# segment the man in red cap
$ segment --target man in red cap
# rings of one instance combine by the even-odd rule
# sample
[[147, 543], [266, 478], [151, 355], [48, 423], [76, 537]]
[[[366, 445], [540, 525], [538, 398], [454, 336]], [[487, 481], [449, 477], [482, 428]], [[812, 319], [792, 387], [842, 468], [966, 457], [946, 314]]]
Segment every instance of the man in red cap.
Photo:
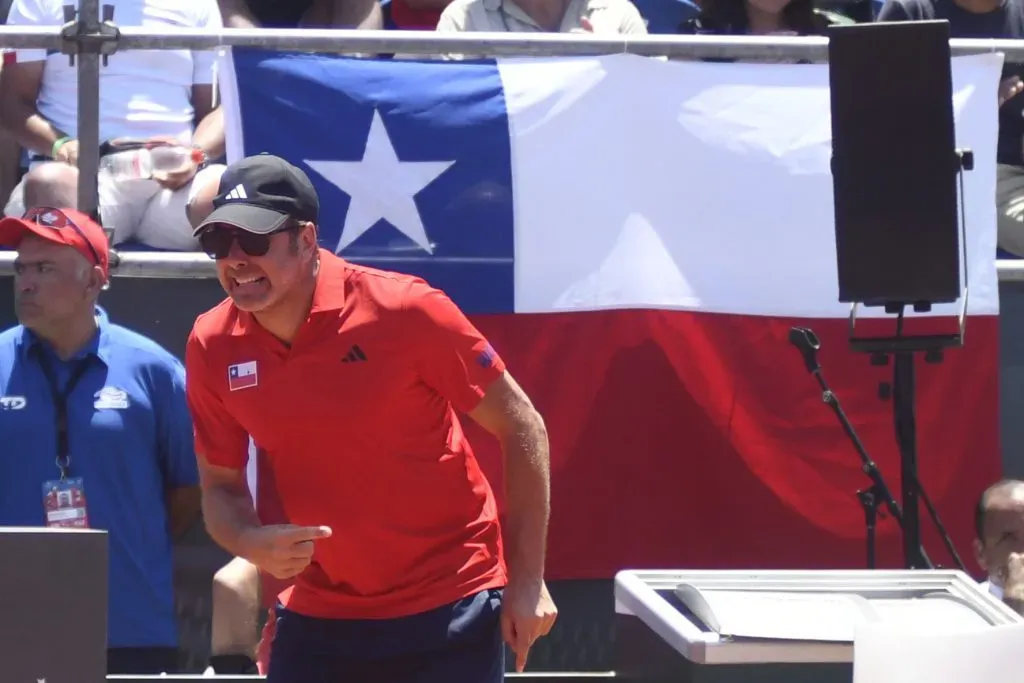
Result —
[[20, 218], [0, 219], [0, 246], [18, 249], [14, 265], [15, 306], [20, 325], [0, 333], [0, 393], [0, 429], [5, 445], [0, 451], [0, 526], [93, 528], [106, 530], [110, 537], [108, 672], [114, 674], [153, 674], [176, 671], [178, 658], [171, 557], [172, 535], [183, 533], [199, 516], [198, 478], [181, 363], [155, 342], [111, 322], [95, 303], [109, 276], [109, 253], [105, 231], [82, 213], [67, 209], [37, 208]]

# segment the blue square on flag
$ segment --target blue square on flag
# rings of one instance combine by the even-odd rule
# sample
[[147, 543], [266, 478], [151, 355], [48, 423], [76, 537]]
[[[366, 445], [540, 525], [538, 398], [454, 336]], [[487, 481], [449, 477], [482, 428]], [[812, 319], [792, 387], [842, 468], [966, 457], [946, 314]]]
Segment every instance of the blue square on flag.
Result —
[[356, 59], [333, 56], [234, 48], [231, 61], [237, 87], [242, 149], [229, 150], [230, 159], [265, 152], [280, 156], [304, 169], [318, 190], [321, 203], [320, 245], [356, 263], [418, 275], [447, 293], [465, 312], [498, 313], [513, 311], [513, 190], [509, 127], [501, 79], [495, 62], [454, 62]]

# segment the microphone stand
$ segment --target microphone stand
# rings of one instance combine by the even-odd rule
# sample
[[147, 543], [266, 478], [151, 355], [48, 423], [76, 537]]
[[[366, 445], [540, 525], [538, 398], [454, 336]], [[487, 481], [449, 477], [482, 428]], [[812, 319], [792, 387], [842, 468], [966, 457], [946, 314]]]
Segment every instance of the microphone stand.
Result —
[[[903, 512], [893, 496], [876, 464], [871, 458], [842, 408], [837, 398], [824, 380], [817, 358], [820, 342], [811, 329], [795, 327], [790, 330], [789, 340], [801, 353], [806, 368], [816, 379], [822, 391], [822, 401], [831, 408], [839, 420], [844, 432], [853, 444], [862, 461], [862, 470], [872, 482], [872, 487], [857, 492], [858, 499], [864, 510], [865, 517], [867, 552], [867, 568], [874, 569], [876, 565], [876, 523], [880, 506], [884, 505], [895, 520], [903, 529]], [[921, 555], [927, 559], [922, 547]]]

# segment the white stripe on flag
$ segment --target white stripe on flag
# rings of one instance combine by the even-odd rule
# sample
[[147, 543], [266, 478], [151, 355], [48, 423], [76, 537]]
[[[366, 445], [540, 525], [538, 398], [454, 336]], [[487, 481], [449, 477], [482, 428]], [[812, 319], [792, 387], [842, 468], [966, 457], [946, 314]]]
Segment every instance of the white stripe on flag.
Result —
[[[830, 109], [827, 66], [665, 62], [629, 55], [594, 58], [499, 61], [509, 121], [514, 166], [516, 311], [530, 312], [657, 307], [727, 313], [813, 317], [847, 317], [850, 307], [838, 303], [832, 195]], [[974, 149], [977, 169], [965, 175], [971, 313], [998, 312], [995, 211], [996, 96], [1003, 55], [988, 54], [953, 59], [957, 145]], [[950, 314], [958, 309], [955, 305], [936, 307], [935, 314]], [[867, 309], [864, 316], [884, 314], [880, 309]]]

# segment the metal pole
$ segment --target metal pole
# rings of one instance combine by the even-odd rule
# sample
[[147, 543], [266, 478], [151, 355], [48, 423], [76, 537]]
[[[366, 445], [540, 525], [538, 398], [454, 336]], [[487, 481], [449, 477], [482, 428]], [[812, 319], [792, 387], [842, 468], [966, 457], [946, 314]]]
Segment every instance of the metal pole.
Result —
[[918, 478], [915, 403], [915, 358], [913, 352], [900, 351], [893, 353], [893, 411], [897, 442], [901, 460], [902, 523], [904, 560], [906, 569], [934, 569], [924, 550], [921, 537]]
[[[99, 130], [99, 98], [100, 80], [99, 76], [101, 55], [90, 51], [76, 54], [78, 81], [77, 123], [77, 136], [79, 147], [78, 166], [79, 170], [78, 193], [78, 209], [84, 213], [98, 215]], [[100, 26], [100, 0], [80, 0], [77, 19], [85, 33], [98, 33]]]
[[[361, 31], [336, 29], [223, 29], [215, 31], [192, 29], [121, 27], [118, 49], [183, 49], [206, 50], [229, 46], [245, 46], [284, 50], [339, 53], [394, 53], [428, 56], [459, 54], [471, 56], [522, 56], [589, 55], [623, 53], [696, 59], [703, 58], [779, 58], [827, 61], [827, 37], [645, 35], [624, 37], [570, 34], [477, 33], [447, 34], [413, 31]], [[949, 42], [954, 56], [998, 52], [1004, 53], [1008, 62], [1024, 63], [1024, 40], [984, 39], [954, 39]], [[15, 48], [51, 48], [60, 46], [59, 29], [0, 26], [0, 46]], [[94, 0], [82, 0], [82, 12], [95, 7]]]

